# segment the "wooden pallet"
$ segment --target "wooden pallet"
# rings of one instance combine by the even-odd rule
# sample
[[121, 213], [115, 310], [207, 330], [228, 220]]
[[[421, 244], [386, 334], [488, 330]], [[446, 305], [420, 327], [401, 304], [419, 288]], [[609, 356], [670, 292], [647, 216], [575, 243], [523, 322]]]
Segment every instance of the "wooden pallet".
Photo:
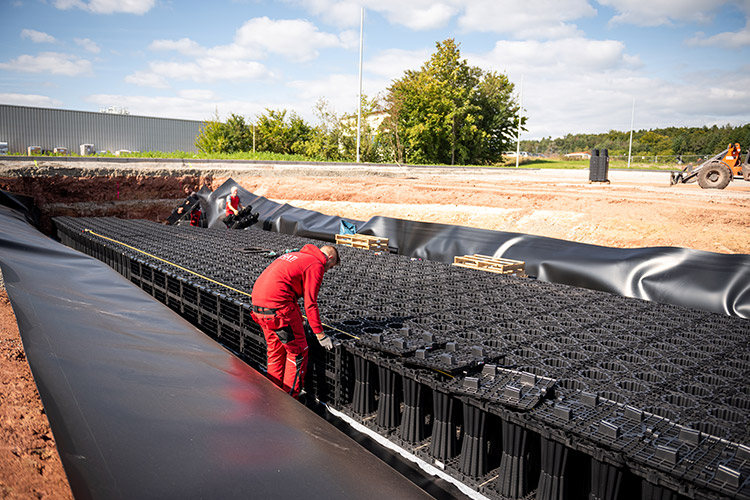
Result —
[[525, 266], [525, 262], [516, 260], [473, 254], [475, 255], [455, 256], [453, 265], [455, 266], [481, 270], [501, 274], [509, 274], [524, 275]]
[[388, 238], [384, 238], [373, 236], [358, 234], [349, 234], [345, 235], [337, 234], [335, 237], [336, 243], [354, 248], [358, 248], [376, 251], [388, 251]]

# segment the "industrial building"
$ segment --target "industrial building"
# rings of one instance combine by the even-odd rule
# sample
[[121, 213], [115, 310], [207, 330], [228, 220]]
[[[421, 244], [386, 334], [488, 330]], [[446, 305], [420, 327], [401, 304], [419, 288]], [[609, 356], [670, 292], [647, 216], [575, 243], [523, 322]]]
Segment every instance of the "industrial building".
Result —
[[195, 141], [203, 122], [199, 121], [94, 112], [20, 106], [0, 104], [0, 143], [7, 143], [7, 153], [34, 154], [55, 153], [93, 154], [106, 151], [113, 153], [120, 151], [174, 151], [197, 152]]

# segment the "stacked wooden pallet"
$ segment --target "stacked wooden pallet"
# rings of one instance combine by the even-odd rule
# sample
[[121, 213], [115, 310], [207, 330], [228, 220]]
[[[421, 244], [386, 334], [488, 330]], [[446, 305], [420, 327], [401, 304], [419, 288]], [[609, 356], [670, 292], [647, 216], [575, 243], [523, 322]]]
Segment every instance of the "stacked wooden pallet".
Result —
[[525, 266], [525, 262], [521, 261], [496, 257], [492, 257], [478, 254], [473, 255], [455, 256], [453, 265], [456, 266], [470, 268], [501, 274], [509, 274], [524, 275]]
[[388, 238], [359, 234], [348, 234], [344, 235], [338, 234], [335, 237], [336, 243], [354, 248], [358, 248], [375, 251], [388, 251]]

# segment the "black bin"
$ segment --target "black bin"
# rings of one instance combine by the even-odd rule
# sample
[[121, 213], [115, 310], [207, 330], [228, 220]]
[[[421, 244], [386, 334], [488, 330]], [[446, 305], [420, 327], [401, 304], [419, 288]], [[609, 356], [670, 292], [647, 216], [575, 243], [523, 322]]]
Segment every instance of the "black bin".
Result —
[[609, 161], [608, 150], [606, 149], [602, 150], [601, 156], [598, 149], [593, 149], [591, 153], [590, 164], [590, 169], [589, 182], [604, 182], [609, 183], [608, 176]]

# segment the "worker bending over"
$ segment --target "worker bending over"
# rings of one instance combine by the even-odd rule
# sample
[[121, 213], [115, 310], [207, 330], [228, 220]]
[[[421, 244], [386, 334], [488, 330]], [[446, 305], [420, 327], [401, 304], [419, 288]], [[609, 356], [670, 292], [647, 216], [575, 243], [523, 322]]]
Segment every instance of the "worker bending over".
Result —
[[267, 344], [267, 372], [269, 378], [286, 392], [297, 398], [303, 385], [308, 356], [308, 346], [305, 334], [302, 315], [298, 303], [299, 298], [304, 297], [304, 306], [310, 328], [324, 348], [329, 349], [333, 347], [331, 338], [323, 332], [317, 301], [324, 273], [339, 263], [339, 255], [335, 247], [327, 245], [320, 248], [307, 243], [300, 251], [282, 255], [269, 265], [257, 279], [252, 289], [253, 318], [262, 328]]

